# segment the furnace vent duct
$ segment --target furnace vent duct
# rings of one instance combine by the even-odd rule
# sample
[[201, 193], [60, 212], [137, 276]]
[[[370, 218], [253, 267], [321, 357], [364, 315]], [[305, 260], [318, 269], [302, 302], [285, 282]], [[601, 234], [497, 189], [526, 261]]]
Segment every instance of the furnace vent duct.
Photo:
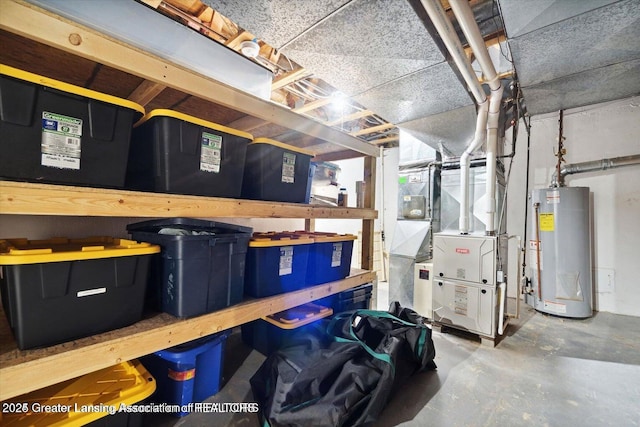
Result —
[[422, 0], [421, 2], [439, 35], [442, 39], [475, 99], [479, 107], [474, 137], [461, 157], [461, 201], [459, 222], [460, 234], [469, 234], [468, 213], [468, 174], [469, 170], [468, 163], [469, 156], [480, 147], [486, 138], [486, 128], [488, 109], [488, 101], [483, 89], [465, 53], [459, 38], [456, 33], [439, 0]]
[[640, 164], [640, 155], [631, 155], [614, 158], [605, 159], [565, 165], [561, 168], [559, 176], [557, 170], [553, 173], [552, 178], [551, 187], [565, 187], [564, 178], [566, 175], [573, 174], [611, 169], [620, 167], [637, 165]]
[[487, 125], [487, 145], [486, 150], [488, 175], [486, 192], [487, 198], [487, 226], [486, 235], [495, 235], [495, 221], [496, 201], [495, 197], [496, 185], [496, 157], [499, 119], [503, 88], [485, 44], [468, 1], [464, 0], [450, 0], [450, 4], [461, 28], [470, 45], [487, 80], [491, 91]]

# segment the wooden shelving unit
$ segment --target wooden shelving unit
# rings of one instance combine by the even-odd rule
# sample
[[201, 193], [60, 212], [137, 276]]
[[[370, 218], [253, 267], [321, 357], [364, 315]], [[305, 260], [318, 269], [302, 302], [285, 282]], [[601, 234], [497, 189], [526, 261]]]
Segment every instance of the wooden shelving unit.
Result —
[[[82, 68], [92, 81], [102, 81], [111, 94], [139, 101], [144, 98], [154, 99], [147, 106], [162, 108], [177, 94], [195, 109], [235, 119], [240, 112], [249, 120], [259, 119], [315, 139], [322, 154], [333, 160], [365, 155], [365, 209], [324, 207], [311, 205], [148, 193], [130, 191], [5, 181], [0, 181], [0, 215], [46, 216], [132, 217], [267, 218], [304, 218], [311, 229], [315, 218], [362, 219], [362, 246], [361, 269], [353, 271], [346, 279], [272, 297], [252, 300], [206, 315], [182, 320], [166, 314], [155, 314], [129, 327], [42, 349], [22, 351], [17, 349], [4, 315], [0, 312], [0, 401], [134, 358], [226, 329], [375, 280], [375, 273], [370, 271], [373, 264], [373, 221], [378, 217], [374, 207], [375, 164], [378, 148], [278, 105], [252, 96], [135, 48], [19, 0], [3, 0], [0, 9], [0, 40], [3, 45], [0, 60], [36, 73], [44, 68], [58, 78], [69, 76], [70, 83], [82, 85], [84, 80], [74, 75]], [[215, 122], [225, 122], [206, 117]]]
[[354, 270], [346, 279], [275, 296], [247, 301], [216, 312], [188, 319], [179, 319], [164, 313], [154, 315], [128, 327], [42, 349], [21, 351], [17, 349], [6, 321], [0, 322], [0, 401], [34, 390], [129, 360], [249, 322], [271, 314], [375, 280], [375, 273], [363, 270]]

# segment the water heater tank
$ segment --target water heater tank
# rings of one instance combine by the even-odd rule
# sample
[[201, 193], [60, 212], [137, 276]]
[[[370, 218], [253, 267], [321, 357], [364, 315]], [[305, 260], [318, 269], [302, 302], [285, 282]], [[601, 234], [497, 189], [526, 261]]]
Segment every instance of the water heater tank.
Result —
[[593, 315], [592, 302], [591, 234], [589, 187], [560, 187], [534, 190], [531, 197], [532, 209], [529, 224], [529, 236], [528, 248], [531, 284], [533, 292], [526, 295], [525, 301], [539, 311], [560, 316], [576, 318], [585, 318]]

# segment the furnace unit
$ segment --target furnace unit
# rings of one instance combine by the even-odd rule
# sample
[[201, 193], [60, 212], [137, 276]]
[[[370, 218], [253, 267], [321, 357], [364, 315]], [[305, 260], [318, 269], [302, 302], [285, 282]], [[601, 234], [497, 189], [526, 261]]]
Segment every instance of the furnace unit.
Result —
[[441, 234], [434, 235], [434, 251], [433, 316], [434, 322], [443, 326], [449, 326], [475, 333], [482, 338], [495, 339], [500, 315], [500, 303], [504, 304], [504, 286], [500, 286], [505, 280], [502, 268], [506, 261], [502, 254], [506, 255], [506, 240], [493, 236]]

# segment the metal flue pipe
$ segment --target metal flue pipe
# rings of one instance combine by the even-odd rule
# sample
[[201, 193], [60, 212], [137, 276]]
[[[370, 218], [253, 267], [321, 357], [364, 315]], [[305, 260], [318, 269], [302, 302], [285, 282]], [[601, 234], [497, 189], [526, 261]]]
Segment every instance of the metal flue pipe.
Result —
[[620, 167], [636, 165], [640, 164], [640, 155], [631, 155], [614, 158], [605, 159], [565, 165], [560, 169], [560, 174], [556, 171], [553, 172], [551, 187], [564, 187], [564, 178], [566, 175], [573, 174], [596, 171], [601, 171]]
[[487, 180], [486, 184], [487, 206], [487, 224], [486, 235], [495, 235], [495, 222], [496, 200], [495, 196], [496, 186], [496, 158], [498, 135], [498, 128], [503, 88], [485, 44], [468, 1], [464, 0], [450, 0], [451, 7], [466, 38], [474, 53], [491, 90], [491, 95], [488, 115], [487, 132]]
[[486, 134], [486, 127], [489, 107], [487, 98], [465, 53], [459, 38], [456, 33], [439, 0], [420, 0], [423, 6], [460, 72], [475, 99], [478, 106], [478, 114], [476, 124], [476, 129], [473, 140], [469, 144], [460, 159], [461, 171], [461, 193], [459, 226], [461, 234], [469, 234], [469, 188], [468, 184], [469, 168], [469, 156], [480, 147], [485, 140]]

